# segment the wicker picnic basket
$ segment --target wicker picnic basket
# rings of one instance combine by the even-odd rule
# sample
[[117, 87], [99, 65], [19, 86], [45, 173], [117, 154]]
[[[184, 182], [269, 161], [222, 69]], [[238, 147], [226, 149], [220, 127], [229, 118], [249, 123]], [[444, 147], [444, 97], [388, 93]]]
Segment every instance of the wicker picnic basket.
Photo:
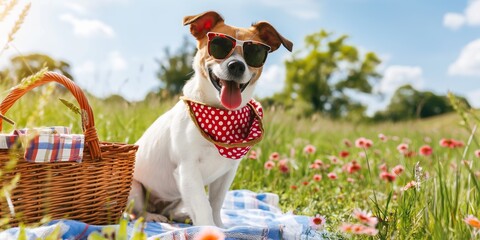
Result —
[[[93, 112], [84, 93], [74, 82], [62, 75], [52, 72], [47, 72], [38, 80], [25, 88], [18, 87], [13, 89], [0, 104], [0, 113], [4, 115], [16, 101], [31, 89], [49, 82], [57, 82], [66, 87], [74, 96], [78, 102], [82, 113], [82, 125], [85, 137], [85, 144], [82, 162], [31, 163], [24, 160], [22, 154], [18, 153], [19, 159], [15, 168], [2, 174], [1, 178], [4, 182], [12, 179], [15, 174], [20, 173], [21, 176], [17, 186], [10, 194], [15, 213], [14, 218], [7, 203], [2, 199], [0, 203], [0, 218], [11, 216], [10, 224], [15, 225], [20, 222], [27, 223], [37, 223], [45, 216], [49, 216], [53, 219], [69, 219], [82, 221], [89, 224], [109, 224], [116, 221], [126, 206], [132, 178], [136, 152], [138, 147], [134, 145], [118, 143], [100, 142], [95, 128]], [[11, 154], [9, 150], [0, 150], [0, 169], [4, 169], [5, 164], [9, 161]], [[2, 122], [0, 118], [0, 132], [2, 129]]]

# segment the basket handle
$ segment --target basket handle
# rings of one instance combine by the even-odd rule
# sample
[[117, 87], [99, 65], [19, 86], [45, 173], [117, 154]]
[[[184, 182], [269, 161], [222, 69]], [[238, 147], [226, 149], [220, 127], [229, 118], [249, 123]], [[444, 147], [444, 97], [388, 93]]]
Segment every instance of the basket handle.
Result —
[[[18, 86], [14, 87], [4, 100], [0, 104], [0, 114], [5, 114], [18, 99], [32, 89], [41, 85], [51, 82], [56, 82], [61, 84], [67, 88], [74, 96], [79, 104], [81, 109], [82, 123], [82, 127], [85, 137], [85, 142], [93, 159], [101, 159], [101, 153], [99, 139], [95, 128], [93, 112], [85, 95], [81, 89], [70, 79], [60, 74], [50, 71], [45, 73], [42, 77], [34, 82], [30, 85], [23, 87]], [[2, 129], [2, 120], [0, 117], [0, 132]]]

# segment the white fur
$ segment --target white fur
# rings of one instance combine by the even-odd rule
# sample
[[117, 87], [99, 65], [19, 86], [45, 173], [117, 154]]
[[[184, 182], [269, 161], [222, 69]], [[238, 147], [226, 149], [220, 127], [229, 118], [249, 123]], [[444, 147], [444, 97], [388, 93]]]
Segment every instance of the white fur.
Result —
[[[137, 153], [132, 190], [129, 198], [135, 200], [135, 207], [134, 212], [141, 213], [147, 210], [143, 215], [150, 221], [166, 221], [165, 216], [170, 216], [177, 220], [189, 216], [195, 225], [215, 225], [219, 227], [223, 226], [220, 216], [220, 211], [227, 191], [233, 180], [240, 161], [228, 159], [221, 156], [215, 146], [204, 138], [190, 117], [187, 107], [183, 101], [179, 101], [174, 107], [156, 120], [138, 141], [139, 149]], [[185, 97], [215, 106], [221, 106], [218, 90], [214, 88], [209, 79], [205, 79], [196, 73], [187, 83], [183, 90]], [[226, 62], [234, 58], [244, 62], [243, 58], [237, 54], [233, 54], [230, 58], [223, 61], [215, 61], [207, 62], [205, 66], [200, 66], [198, 53], [194, 61], [194, 70], [198, 73], [200, 67], [211, 68], [216, 75], [228, 79], [225, 73]], [[255, 84], [251, 83], [242, 93], [242, 103], [240, 108], [246, 105], [251, 99]], [[256, 75], [247, 68], [243, 76], [238, 81], [242, 83], [250, 81], [248, 80]], [[164, 202], [174, 202], [167, 207], [154, 208]], [[150, 192], [150, 197], [146, 205], [144, 188]], [[209, 186], [208, 197], [205, 191], [205, 186]]]

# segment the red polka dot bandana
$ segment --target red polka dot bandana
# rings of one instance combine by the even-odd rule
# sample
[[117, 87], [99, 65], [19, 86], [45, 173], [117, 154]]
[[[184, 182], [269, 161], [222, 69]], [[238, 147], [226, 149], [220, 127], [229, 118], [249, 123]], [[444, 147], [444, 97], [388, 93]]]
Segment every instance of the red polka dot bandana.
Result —
[[182, 98], [186, 104], [189, 110], [192, 119], [201, 132], [204, 137], [215, 145], [220, 155], [226, 158], [237, 160], [245, 156], [252, 146], [261, 141], [263, 134], [263, 127], [262, 122], [263, 114], [263, 110], [260, 104], [253, 99], [243, 108], [234, 111], [216, 108], [184, 98]]

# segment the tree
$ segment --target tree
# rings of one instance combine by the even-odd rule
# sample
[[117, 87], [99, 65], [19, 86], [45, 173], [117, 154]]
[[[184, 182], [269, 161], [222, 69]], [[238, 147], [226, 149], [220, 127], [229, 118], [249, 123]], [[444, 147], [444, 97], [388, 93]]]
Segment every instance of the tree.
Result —
[[49, 56], [44, 54], [34, 53], [35, 54], [22, 55], [18, 55], [11, 58], [10, 62], [11, 62], [10, 66], [3, 70], [0, 76], [3, 78], [10, 78], [14, 84], [16, 84], [25, 77], [26, 77], [37, 72], [43, 68], [47, 67], [49, 71], [54, 71], [60, 73], [73, 80], [71, 73], [71, 69], [70, 64], [64, 61], [60, 60], [56, 60]]
[[168, 95], [173, 96], [179, 94], [186, 82], [194, 72], [192, 66], [193, 58], [196, 52], [195, 45], [189, 41], [187, 37], [185, 37], [182, 46], [178, 49], [176, 53], [172, 55], [169, 48], [165, 48], [165, 58], [160, 60], [156, 58], [156, 62], [159, 64], [159, 68], [157, 72], [157, 77], [162, 83], [161, 87]]
[[[378, 112], [374, 115], [373, 119], [377, 121], [387, 120], [396, 121], [409, 120], [421, 118], [425, 118], [434, 116], [454, 111], [453, 107], [451, 105], [447, 96], [437, 95], [429, 91], [422, 92], [415, 89], [410, 85], [405, 85], [398, 88], [395, 92], [386, 110]], [[467, 100], [464, 97], [454, 96], [469, 108], [470, 106]]]
[[343, 35], [331, 41], [332, 34], [322, 30], [322, 31], [309, 35], [305, 39], [306, 49], [295, 54], [292, 59], [286, 61], [286, 80], [284, 90], [280, 93], [273, 96], [274, 101], [281, 103], [288, 108], [293, 108], [297, 106], [307, 106], [307, 109], [301, 109], [305, 113], [320, 112], [327, 116], [334, 118], [346, 117], [352, 114], [363, 114], [366, 107], [359, 103], [354, 101], [349, 95], [350, 90], [357, 92], [372, 93], [372, 81], [380, 77], [376, 70], [381, 61], [373, 52], [368, 52], [362, 57], [356, 47], [345, 43], [349, 36]]

